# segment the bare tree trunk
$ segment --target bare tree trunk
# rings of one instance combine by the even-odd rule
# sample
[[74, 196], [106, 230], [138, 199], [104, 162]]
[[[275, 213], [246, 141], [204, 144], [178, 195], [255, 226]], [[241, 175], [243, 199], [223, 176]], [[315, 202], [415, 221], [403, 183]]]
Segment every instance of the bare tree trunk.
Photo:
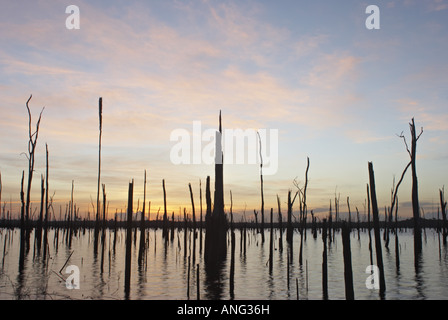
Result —
[[47, 250], [48, 242], [48, 221], [49, 215], [48, 217], [49, 205], [49, 200], [48, 196], [49, 190], [48, 191], [49, 185], [49, 157], [48, 146], [46, 143], [46, 166], [45, 185], [46, 183], [45, 190], [45, 208], [44, 229], [44, 233], [43, 244], [44, 248], [43, 253], [43, 261], [47, 260], [46, 259]]
[[24, 189], [24, 171], [22, 171], [21, 186], [20, 199], [21, 197], [21, 209], [20, 230], [20, 242], [19, 263], [19, 273], [23, 272], [24, 266], [24, 261], [26, 248], [25, 247], [26, 236], [25, 217], [25, 210]]
[[117, 228], [118, 230], [117, 226], [118, 222], [117, 224], [117, 219], [118, 215], [116, 210], [114, 220], [114, 231], [113, 248], [113, 253], [115, 254], [116, 245], [117, 237]]
[[196, 242], [196, 221], [195, 212], [194, 199], [192, 190], [191, 183], [189, 183], [189, 188], [191, 201], [192, 209], [192, 216], [193, 226], [192, 224], [193, 230], [193, 248], [192, 263], [195, 264], [195, 260]]
[[128, 197], [127, 216], [126, 246], [125, 261], [125, 299], [127, 300], [129, 299], [130, 289], [131, 267], [131, 258], [132, 236], [132, 225], [133, 203], [133, 189], [134, 181], [129, 183]]
[[344, 221], [342, 225], [342, 234], [341, 232], [342, 237], [344, 265], [344, 276], [345, 288], [346, 300], [355, 300], [353, 285], [353, 277], [351, 257], [350, 236], [350, 231], [345, 221]]
[[167, 207], [166, 194], [165, 181], [163, 178], [162, 183], [163, 191], [164, 205], [164, 209], [163, 222], [162, 224], [163, 228], [162, 233], [163, 237], [165, 240], [166, 241], [168, 240], [167, 223]]
[[288, 202], [287, 221], [287, 232], [286, 236], [288, 244], [292, 244], [293, 235], [292, 220], [292, 205], [291, 196], [291, 192], [289, 189], [288, 194]]
[[442, 231], [442, 241], [444, 246], [446, 246], [447, 242], [446, 237], [447, 239], [447, 224], [446, 219], [447, 221], [446, 213], [447, 215], [446, 206], [447, 208], [447, 203], [444, 199], [444, 189], [439, 189], [440, 199], [442, 216], [443, 220]]
[[263, 166], [262, 149], [261, 138], [258, 131], [257, 130], [257, 134], [259, 139], [259, 145], [260, 165], [260, 180], [261, 200], [261, 227], [262, 243], [264, 243], [264, 199], [263, 180], [263, 171], [262, 173]]
[[283, 249], [283, 232], [282, 217], [280, 199], [278, 195], [277, 195], [278, 213], [279, 232], [279, 249], [281, 253]]
[[360, 217], [358, 208], [356, 206], [357, 216], [357, 226], [358, 240], [360, 240]]
[[27, 154], [28, 162], [28, 181], [26, 198], [25, 211], [25, 218], [26, 240], [26, 250], [29, 251], [29, 239], [31, 231], [30, 214], [31, 192], [31, 188], [34, 170], [35, 159], [35, 150], [37, 142], [39, 132], [39, 128], [42, 114], [44, 110], [43, 108], [40, 114], [36, 126], [36, 130], [32, 133], [32, 119], [31, 112], [29, 107], [29, 103], [32, 97], [31, 95], [26, 103], [29, 119], [29, 126], [28, 156]]
[[94, 231], [94, 254], [96, 255], [98, 251], [98, 243], [99, 231], [100, 209], [100, 200], [99, 195], [100, 197], [101, 173], [101, 157], [102, 123], [102, 97], [100, 97], [99, 100], [99, 141], [98, 166], [98, 171], [97, 192], [97, 196], [96, 217]]
[[206, 181], [206, 214], [205, 218], [206, 230], [204, 247], [204, 259], [208, 259], [208, 257], [210, 249], [210, 242], [212, 237], [210, 231], [212, 223], [212, 217], [211, 219], [212, 211], [211, 206], [212, 206], [211, 202], [210, 181], [210, 176], [207, 176]]
[[395, 200], [397, 201], [395, 213], [395, 245], [396, 263], [396, 269], [398, 273], [399, 271], [400, 265], [399, 252], [399, 248], [398, 229], [398, 198]]
[[348, 213], [348, 229], [350, 233], [351, 230], [351, 212], [350, 208], [349, 197], [347, 197], [347, 201]]
[[412, 162], [411, 166], [412, 172], [412, 204], [413, 208], [414, 228], [414, 233], [415, 263], [417, 267], [419, 257], [421, 253], [422, 247], [421, 230], [420, 221], [420, 211], [418, 193], [418, 184], [416, 168], [416, 153], [417, 141], [420, 136], [416, 136], [415, 126], [414, 119], [412, 119], [412, 123], [410, 124], [412, 141], [411, 148], [411, 156]]
[[270, 234], [269, 253], [269, 270], [270, 274], [272, 274], [273, 264], [273, 237], [274, 239], [273, 230], [273, 208], [271, 208], [270, 217]]
[[299, 256], [299, 264], [302, 265], [303, 256], [302, 251], [303, 253], [303, 250], [304, 232], [306, 232], [305, 228], [306, 224], [307, 214], [307, 210], [306, 197], [308, 182], [308, 176], [309, 168], [310, 164], [309, 157], [307, 157], [307, 165], [305, 175], [305, 183], [303, 193], [303, 198], [301, 204], [301, 209], [302, 207], [301, 214], [302, 212], [301, 227], [301, 240]]
[[323, 253], [322, 258], [322, 282], [323, 298], [324, 300], [328, 300], [328, 276], [327, 255], [327, 226], [326, 219], [323, 219], [322, 228]]
[[206, 269], [211, 270], [207, 267], [215, 268], [226, 257], [227, 243], [227, 221], [224, 210], [224, 193], [223, 170], [223, 158], [224, 160], [222, 149], [222, 132], [221, 111], [219, 117], [219, 131], [216, 132], [215, 159], [215, 181], [214, 204], [213, 211], [208, 217], [206, 233], [210, 234], [209, 238], [206, 234], [206, 241], [207, 241], [205, 257]]
[[413, 212], [414, 232], [414, 264], [417, 274], [419, 270], [420, 259], [422, 247], [422, 242], [420, 220], [420, 212], [418, 192], [418, 182], [416, 168], [416, 154], [417, 142], [424, 131], [422, 127], [421, 131], [418, 136], [416, 134], [414, 118], [412, 118], [411, 123], [409, 123], [411, 135], [411, 149], [410, 151], [406, 141], [405, 135], [401, 134], [400, 136], [403, 140], [405, 144], [408, 153], [411, 159], [412, 183], [412, 208]]
[[[0, 209], [1, 207], [1, 198], [2, 190], [2, 186], [1, 171], [0, 174]], [[4, 221], [5, 217], [4, 215], [5, 215], [4, 209], [3, 212], [2, 218]]]
[[43, 175], [41, 175], [41, 194], [40, 211], [35, 234], [35, 240], [38, 254], [40, 254], [41, 247], [42, 241], [42, 234], [43, 220], [44, 208], [45, 188], [45, 181]]
[[[328, 221], [328, 237], [330, 245], [332, 241], [332, 228], [333, 230], [332, 221], [332, 202], [330, 198], [329, 214]], [[333, 232], [334, 234], [334, 229]]]
[[138, 261], [139, 265], [141, 265], [143, 261], [143, 255], [145, 248], [145, 219], [146, 191], [146, 171], [145, 169], [144, 176], [144, 191], [143, 206], [141, 215], [140, 228], [140, 241], [139, 250]]
[[102, 184], [103, 200], [103, 214], [101, 232], [101, 263], [100, 270], [102, 274], [103, 272], [104, 268], [104, 259], [105, 245], [106, 219], [106, 197], [105, 184]]
[[376, 194], [374, 173], [372, 161], [368, 163], [369, 171], [370, 188], [372, 207], [374, 227], [375, 242], [377, 261], [377, 265], [379, 269], [379, 277], [380, 296], [383, 300], [385, 296], [386, 285], [385, 284], [384, 269], [382, 255], [381, 241], [379, 221], [379, 215]]
[[200, 193], [200, 223], [199, 232], [200, 236], [199, 241], [199, 254], [202, 254], [203, 236], [202, 227], [203, 229], [203, 219], [202, 202], [202, 189], [201, 180], [199, 181]]
[[231, 200], [230, 211], [231, 221], [230, 225], [231, 239], [231, 259], [230, 266], [229, 287], [230, 299], [233, 300], [234, 298], [234, 281], [235, 261], [235, 234], [233, 222], [233, 200], [232, 193], [230, 190], [230, 202]]

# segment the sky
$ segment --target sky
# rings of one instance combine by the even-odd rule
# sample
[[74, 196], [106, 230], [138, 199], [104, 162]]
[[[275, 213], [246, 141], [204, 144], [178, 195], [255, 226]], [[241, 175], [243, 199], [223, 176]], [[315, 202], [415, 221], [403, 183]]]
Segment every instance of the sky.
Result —
[[[45, 174], [45, 143], [49, 150], [49, 189], [57, 218], [69, 200], [73, 180], [75, 202], [82, 216], [93, 211], [92, 203], [96, 203], [98, 159], [98, 99], [103, 98], [102, 158], [101, 181], [106, 185], [109, 218], [126, 207], [128, 183], [134, 178], [134, 208], [143, 206], [143, 171], [147, 170], [147, 198], [151, 203], [151, 220], [163, 208], [162, 179], [166, 182], [168, 210], [177, 214], [185, 208], [192, 213], [188, 184], [192, 183], [195, 205], [199, 207], [199, 185], [204, 193], [206, 176], [214, 177], [214, 164], [174, 164], [170, 153], [178, 141], [171, 140], [172, 132], [188, 132], [193, 140], [199, 136], [193, 129], [194, 122], [201, 122], [201, 132], [217, 128], [220, 110], [224, 129], [278, 132], [278, 140], [268, 142], [278, 163], [278, 169], [264, 176], [265, 211], [276, 210], [278, 194], [285, 214], [288, 191], [304, 186], [307, 156], [310, 160], [307, 206], [320, 217], [327, 215], [330, 201], [340, 197], [340, 212], [347, 212], [347, 196], [352, 210], [364, 214], [369, 161], [373, 162], [379, 206], [388, 206], [394, 177], [398, 180], [409, 159], [403, 140], [397, 136], [403, 133], [410, 142], [409, 122], [414, 117], [417, 129], [423, 128], [417, 151], [420, 205], [427, 216], [437, 211], [439, 191], [448, 181], [448, 61], [448, 0], [296, 1], [215, 1], [209, 0], [175, 1], [0, 1], [0, 169], [2, 181], [2, 206], [18, 214], [21, 172], [27, 170], [28, 116], [25, 103], [30, 98], [33, 125], [44, 107], [37, 144], [32, 196], [34, 209], [39, 206], [40, 176]], [[261, 207], [259, 162], [224, 165], [225, 206], [229, 211], [231, 190], [234, 211], [250, 219]], [[400, 216], [411, 216], [411, 178], [409, 170], [399, 190]], [[376, 4], [380, 11], [380, 29], [366, 29], [366, 7]], [[66, 7], [75, 4], [79, 9], [79, 29], [68, 29]], [[256, 147], [248, 143], [247, 152], [257, 152]], [[208, 144], [202, 140], [201, 151]]]

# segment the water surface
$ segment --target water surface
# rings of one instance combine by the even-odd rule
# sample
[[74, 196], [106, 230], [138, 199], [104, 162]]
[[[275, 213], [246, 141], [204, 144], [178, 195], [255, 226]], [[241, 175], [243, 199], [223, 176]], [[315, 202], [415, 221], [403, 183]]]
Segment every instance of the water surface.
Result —
[[[197, 272], [199, 268], [199, 293], [201, 299], [272, 300], [297, 299], [297, 291], [299, 299], [322, 300], [322, 257], [323, 245], [320, 233], [314, 240], [311, 230], [307, 231], [303, 247], [302, 265], [299, 261], [300, 233], [294, 233], [292, 260], [288, 268], [288, 249], [284, 233], [282, 251], [279, 245], [279, 230], [274, 231], [272, 271], [269, 267], [270, 237], [269, 229], [265, 231], [265, 241], [253, 230], [248, 230], [245, 250], [242, 242], [240, 230], [235, 230], [235, 246], [233, 292], [230, 284], [231, 252], [229, 231], [227, 257], [212, 273], [205, 266], [198, 235], [194, 246], [192, 232], [187, 232], [187, 249], [184, 248], [184, 230], [176, 230], [173, 238], [166, 241], [162, 238], [162, 230], [146, 229], [148, 242], [144, 263], [139, 266], [137, 262], [139, 243], [139, 230], [132, 247], [132, 267], [130, 293], [129, 298], [133, 300], [147, 299], [158, 300], [197, 299]], [[98, 254], [94, 255], [93, 230], [79, 230], [68, 246], [63, 230], [50, 229], [48, 237], [49, 254], [44, 261], [42, 252], [32, 248], [26, 254], [23, 271], [19, 271], [20, 230], [0, 229], [0, 299], [124, 299], [125, 242], [125, 229], [117, 230], [115, 249], [113, 251], [114, 230], [106, 230], [104, 253], [100, 244]], [[400, 265], [397, 271], [394, 235], [390, 240], [389, 249], [385, 248], [383, 238], [382, 245], [386, 285], [386, 299], [448, 299], [448, 269], [447, 248], [440, 244], [438, 234], [433, 230], [427, 229], [423, 239], [423, 251], [417, 273], [414, 262], [413, 236], [411, 231], [399, 232], [400, 256]], [[359, 240], [357, 231], [353, 230], [350, 239], [355, 299], [370, 300], [379, 300], [378, 290], [367, 288], [365, 283], [368, 276], [366, 269], [370, 264], [368, 232], [360, 232]], [[337, 232], [332, 243], [328, 243], [328, 299], [333, 300], [345, 299], [344, 272], [341, 235]], [[64, 272], [68, 265], [78, 266], [80, 273], [80, 289], [67, 289], [65, 280], [69, 275]], [[372, 258], [376, 264], [375, 249]], [[30, 241], [32, 246], [34, 238], [33, 232]], [[60, 237], [55, 237], [57, 231]]]

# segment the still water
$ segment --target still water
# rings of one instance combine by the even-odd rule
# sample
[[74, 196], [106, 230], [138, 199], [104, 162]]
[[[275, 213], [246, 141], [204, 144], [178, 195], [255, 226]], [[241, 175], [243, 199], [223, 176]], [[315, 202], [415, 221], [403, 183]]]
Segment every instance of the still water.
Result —
[[[299, 299], [322, 300], [322, 257], [323, 245], [320, 233], [315, 240], [308, 229], [303, 246], [303, 258], [300, 266], [299, 259], [300, 234], [296, 232], [293, 241], [293, 255], [288, 269], [288, 252], [284, 233], [282, 250], [279, 245], [279, 230], [274, 231], [272, 271], [269, 267], [270, 232], [265, 230], [265, 241], [252, 230], [248, 231], [245, 251], [240, 230], [235, 230], [234, 277], [232, 295], [230, 282], [231, 252], [229, 235], [228, 242], [227, 259], [217, 271], [211, 273], [205, 268], [203, 256], [204, 248], [199, 245], [200, 235], [193, 246], [192, 232], [188, 232], [189, 242], [185, 251], [183, 230], [176, 230], [173, 238], [166, 242], [162, 237], [162, 230], [147, 229], [148, 246], [145, 255], [145, 261], [140, 267], [137, 263], [139, 242], [139, 232], [133, 237], [131, 282], [129, 299], [134, 300], [156, 300], [197, 299], [198, 279], [200, 299], [275, 300]], [[113, 248], [114, 230], [107, 230], [105, 240], [104, 255], [100, 244], [98, 254], [94, 255], [93, 230], [81, 230], [72, 239], [70, 248], [66, 243], [63, 231], [59, 230], [59, 238], [55, 237], [56, 230], [48, 231], [49, 254], [44, 261], [42, 252], [30, 249], [26, 256], [23, 271], [19, 273], [20, 230], [0, 229], [0, 300], [13, 299], [124, 299], [125, 247], [125, 229], [117, 230], [115, 252]], [[400, 254], [400, 268], [396, 268], [394, 235], [391, 235], [389, 249], [385, 248], [382, 239], [386, 289], [386, 299], [448, 299], [448, 249], [440, 244], [439, 236], [433, 229], [427, 229], [423, 237], [423, 252], [418, 273], [414, 266], [413, 231], [399, 232]], [[358, 233], [355, 229], [350, 236], [355, 299], [366, 300], [379, 300], [378, 290], [366, 288], [367, 277], [366, 268], [370, 265], [369, 240], [367, 232]], [[341, 234], [337, 232], [333, 242], [328, 244], [328, 299], [333, 300], [345, 299], [344, 271]], [[67, 289], [65, 279], [70, 276], [64, 270], [71, 265], [79, 267], [79, 289]], [[372, 260], [376, 263], [375, 247]], [[35, 237], [31, 233], [31, 247]]]

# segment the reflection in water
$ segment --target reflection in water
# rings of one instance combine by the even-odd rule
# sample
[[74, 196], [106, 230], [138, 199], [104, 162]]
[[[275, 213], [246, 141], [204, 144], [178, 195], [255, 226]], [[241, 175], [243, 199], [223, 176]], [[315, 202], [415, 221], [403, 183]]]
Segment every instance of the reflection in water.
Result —
[[415, 266], [415, 280], [416, 286], [415, 286], [417, 293], [417, 299], [426, 299], [426, 297], [424, 293], [424, 276], [422, 270], [422, 265], [423, 261], [422, 252], [420, 252], [416, 255]]
[[205, 296], [207, 300], [222, 300], [224, 297], [224, 276], [226, 264], [226, 260], [221, 260], [223, 261], [218, 261], [214, 264], [205, 263], [205, 288], [206, 292]]
[[20, 257], [19, 269], [17, 277], [17, 285], [15, 289], [15, 295], [17, 300], [21, 300], [25, 297], [23, 297], [23, 293], [25, 277], [25, 271], [24, 264], [25, 258], [24, 256], [22, 261], [22, 254], [20, 254], [21, 258]]
[[[148, 233], [146, 258], [140, 266], [136, 263], [132, 264], [130, 299], [186, 299], [187, 288], [191, 288], [190, 298], [195, 298], [198, 277], [202, 299], [296, 299], [297, 287], [301, 298], [322, 300], [322, 241], [308, 237], [303, 246], [303, 266], [299, 265], [299, 251], [291, 252], [289, 245], [282, 252], [279, 245], [274, 247], [272, 267], [269, 262], [271, 256], [270, 245], [262, 245], [261, 236], [251, 229], [229, 232], [227, 256], [213, 264], [205, 263], [203, 254], [199, 253], [200, 245], [192, 242], [188, 246], [187, 259], [184, 260], [183, 229], [175, 230], [177, 240], [164, 242], [160, 230], [150, 229]], [[64, 230], [48, 229], [47, 258], [43, 258], [44, 250], [32, 252], [21, 251], [20, 239], [24, 234], [17, 229], [13, 230], [0, 229], [0, 255], [1, 259], [0, 280], [0, 299], [123, 299], [125, 256], [125, 230], [108, 230], [110, 240], [106, 242], [102, 273], [100, 246], [96, 256], [93, 251], [93, 230], [80, 231], [73, 236], [70, 250]], [[419, 258], [414, 264], [413, 232], [399, 232], [399, 269], [396, 263], [396, 253], [392, 244], [390, 252], [385, 251], [384, 260], [387, 286], [386, 299], [448, 299], [448, 247], [438, 244], [438, 236], [434, 231], [427, 229], [427, 241]], [[378, 291], [366, 289], [365, 282], [368, 275], [364, 272], [370, 263], [368, 235], [365, 231], [352, 247], [354, 286], [356, 299], [379, 299]], [[342, 247], [338, 235], [333, 243], [328, 241], [328, 300], [345, 299], [344, 292]], [[59, 272], [66, 262], [70, 265], [77, 265], [80, 269], [81, 290], [67, 290], [63, 279], [66, 275]], [[196, 255], [196, 263], [190, 264], [190, 286], [188, 287], [188, 256], [193, 257], [193, 249]], [[138, 247], [133, 246], [132, 260], [137, 262]], [[279, 232], [274, 232], [274, 243], [278, 244]], [[192, 232], [188, 236], [194, 241]]]
[[234, 283], [235, 263], [235, 233], [232, 227], [231, 234], [231, 256], [230, 275], [230, 284], [229, 282], [230, 299], [233, 300], [234, 298]]

